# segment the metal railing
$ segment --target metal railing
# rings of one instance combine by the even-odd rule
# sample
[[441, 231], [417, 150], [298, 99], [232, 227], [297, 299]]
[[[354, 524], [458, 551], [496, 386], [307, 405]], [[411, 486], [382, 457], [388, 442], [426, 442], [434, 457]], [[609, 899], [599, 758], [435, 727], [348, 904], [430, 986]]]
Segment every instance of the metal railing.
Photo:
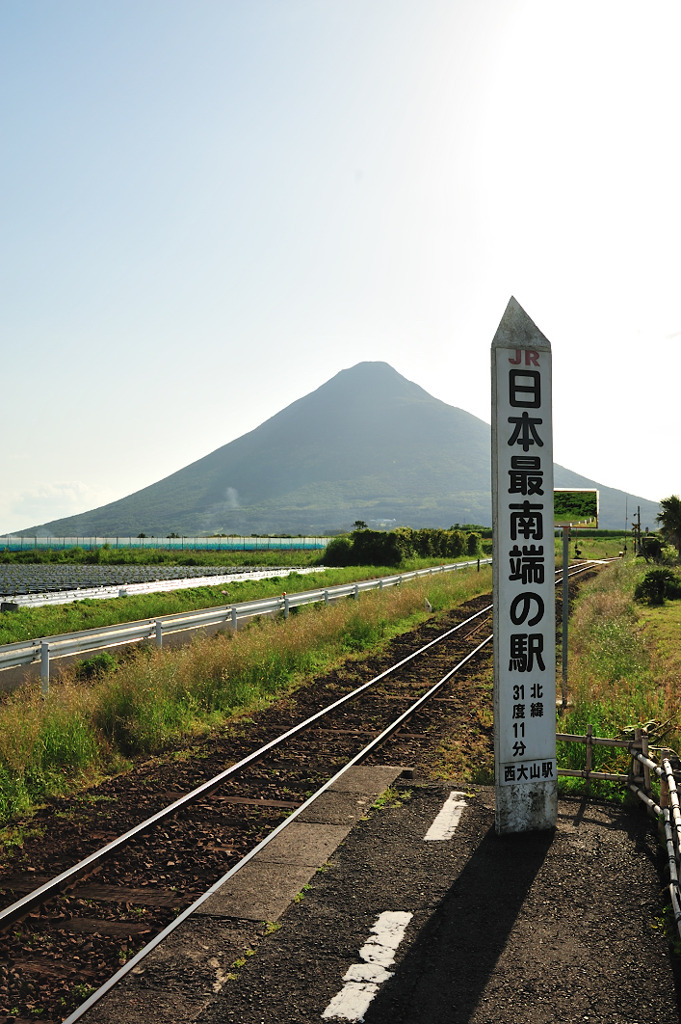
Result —
[[556, 738], [557, 742], [570, 742], [584, 744], [586, 748], [586, 760], [584, 769], [557, 768], [558, 775], [582, 778], [588, 780], [622, 782], [626, 783], [630, 779], [628, 775], [617, 773], [593, 771], [593, 750], [595, 746], [619, 747], [630, 750], [630, 741], [619, 739], [595, 737], [593, 733], [593, 726], [589, 723], [586, 728], [586, 734], [582, 736], [571, 734], [557, 733]]
[[[559, 776], [581, 777], [587, 780], [603, 780], [624, 783], [646, 807], [650, 815], [656, 818], [664, 834], [668, 861], [670, 902], [677, 931], [681, 938], [681, 815], [677, 779], [681, 782], [678, 757], [666, 748], [649, 748], [649, 737], [646, 729], [636, 728], [633, 740], [602, 738], [593, 736], [592, 726], [588, 724], [585, 736], [557, 733], [557, 741], [582, 743], [586, 745], [586, 765], [584, 769], [556, 769]], [[615, 773], [594, 771], [592, 767], [593, 748], [598, 745], [625, 748], [631, 755], [629, 775]], [[656, 800], [652, 786], [653, 777], [659, 781], [659, 804]], [[653, 749], [660, 755], [659, 763], [649, 756]]]
[[[656, 817], [664, 834], [668, 862], [669, 880], [668, 887], [672, 911], [677, 931], [681, 938], [681, 812], [676, 777], [679, 773], [674, 770], [672, 760], [678, 765], [678, 760], [672, 751], [662, 749], [659, 765], [647, 755], [647, 736], [637, 737], [632, 746], [632, 776], [628, 784], [629, 788], [646, 806], [650, 814]], [[660, 787], [659, 804], [654, 801], [650, 783], [651, 773], [658, 778]]]
[[455, 571], [491, 563], [491, 558], [460, 563], [452, 563], [380, 578], [289, 594], [285, 592], [276, 597], [218, 606], [202, 610], [164, 616], [65, 634], [38, 638], [0, 646], [0, 670], [40, 663], [42, 692], [46, 695], [49, 691], [50, 664], [54, 659], [103, 650], [131, 643], [153, 640], [157, 647], [162, 647], [164, 635], [221, 625], [228, 629], [237, 630], [239, 623], [257, 616], [282, 614], [287, 617], [292, 609], [314, 603], [326, 603], [346, 597], [358, 598], [361, 592], [398, 585], [403, 582], [438, 573]]

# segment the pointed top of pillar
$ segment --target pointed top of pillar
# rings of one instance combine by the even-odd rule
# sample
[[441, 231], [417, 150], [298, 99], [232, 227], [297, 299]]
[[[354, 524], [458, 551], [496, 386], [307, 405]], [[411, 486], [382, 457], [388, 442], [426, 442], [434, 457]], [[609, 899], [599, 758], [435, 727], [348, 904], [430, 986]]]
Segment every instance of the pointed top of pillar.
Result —
[[504, 348], [531, 349], [539, 351], [551, 351], [551, 346], [549, 341], [530, 318], [514, 297], [512, 296], [509, 301], [498, 327], [492, 343], [492, 348]]

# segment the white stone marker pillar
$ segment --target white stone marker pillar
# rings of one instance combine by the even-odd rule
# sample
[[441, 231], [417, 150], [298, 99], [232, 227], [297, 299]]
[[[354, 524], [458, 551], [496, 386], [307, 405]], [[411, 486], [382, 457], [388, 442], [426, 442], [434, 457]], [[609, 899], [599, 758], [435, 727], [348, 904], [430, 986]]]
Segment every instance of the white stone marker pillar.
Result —
[[554, 828], [557, 815], [556, 744], [555, 624], [551, 345], [516, 301], [511, 297], [492, 344], [492, 458], [494, 618], [495, 826], [499, 834]]

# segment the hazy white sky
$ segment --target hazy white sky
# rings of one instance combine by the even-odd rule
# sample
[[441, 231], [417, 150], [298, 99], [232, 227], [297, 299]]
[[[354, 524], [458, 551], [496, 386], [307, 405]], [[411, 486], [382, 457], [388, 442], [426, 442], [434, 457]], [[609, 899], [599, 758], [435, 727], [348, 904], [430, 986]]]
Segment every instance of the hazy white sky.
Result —
[[150, 484], [228, 442], [360, 360], [384, 360], [435, 396], [490, 422], [490, 341], [512, 293], [552, 343], [554, 368], [554, 455], [557, 462], [604, 484], [655, 500], [680, 491], [678, 388], [681, 366], [681, 148], [679, 137], [681, 7], [676, 0], [226, 0], [3, 0], [0, 4], [0, 134], [4, 142], [0, 199], [0, 314], [4, 437], [0, 449], [0, 533], [93, 508]]

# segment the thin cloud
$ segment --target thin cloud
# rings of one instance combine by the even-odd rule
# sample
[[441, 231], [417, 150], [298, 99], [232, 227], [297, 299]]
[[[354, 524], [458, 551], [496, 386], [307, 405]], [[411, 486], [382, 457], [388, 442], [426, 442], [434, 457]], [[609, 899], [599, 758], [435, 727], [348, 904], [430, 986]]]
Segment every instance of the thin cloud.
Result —
[[21, 492], [8, 501], [0, 511], [3, 534], [18, 529], [28, 528], [33, 525], [84, 512], [113, 500], [115, 495], [90, 486], [82, 481], [70, 481], [44, 484], [34, 489]]

